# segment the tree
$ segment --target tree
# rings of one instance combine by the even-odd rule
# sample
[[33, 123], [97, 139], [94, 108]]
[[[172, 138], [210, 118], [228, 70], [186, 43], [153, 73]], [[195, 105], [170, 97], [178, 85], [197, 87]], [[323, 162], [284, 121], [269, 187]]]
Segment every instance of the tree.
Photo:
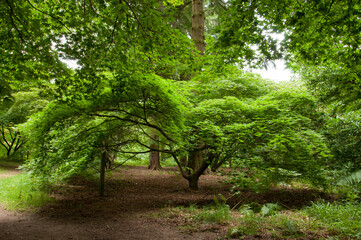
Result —
[[[199, 54], [199, 58], [202, 59], [205, 53], [206, 45], [205, 37], [206, 27], [206, 14], [204, 10], [205, 4], [204, 0], [192, 0], [192, 18], [191, 25], [192, 23], [191, 33], [192, 39], [197, 49]], [[184, 158], [187, 162], [188, 174], [192, 175], [194, 173], [199, 174], [203, 174], [204, 170], [198, 171], [198, 169], [202, 169], [203, 156], [203, 152], [204, 144], [200, 138], [198, 145], [193, 148], [189, 150], [188, 159]], [[207, 7], [207, 11], [220, 14], [220, 11], [216, 11], [219, 9], [219, 6], [224, 7], [223, 1], [210, 1]], [[198, 188], [195, 183], [191, 183], [193, 189]], [[201, 72], [202, 65], [200, 66], [197, 72]], [[193, 178], [198, 180], [199, 176]], [[208, 24], [209, 27], [213, 24]], [[217, 4], [213, 3], [219, 3]]]
[[[266, 9], [277, 9], [281, 4], [267, 8], [272, 1], [232, 1], [221, 5], [229, 10], [223, 12], [217, 34], [208, 36], [215, 38], [216, 43], [209, 39], [210, 51], [202, 56], [197, 53], [204, 53], [204, 1], [192, 0], [193, 18], [192, 36], [195, 44], [177, 23], [177, 15], [183, 6], [168, 5], [156, 0], [146, 1], [120, 1], [102, 0], [67, 2], [57, 0], [53, 2], [18, 0], [14, 4], [7, 1], [0, 6], [5, 10], [5, 25], [17, 44], [12, 46], [18, 58], [23, 51], [33, 57], [32, 52], [25, 51], [27, 44], [34, 44], [38, 50], [31, 60], [45, 68], [35, 72], [49, 75], [44, 78], [54, 82], [54, 100], [44, 111], [33, 117], [24, 129], [31, 140], [32, 158], [27, 165], [35, 174], [52, 176], [56, 179], [66, 178], [96, 164], [100, 170], [103, 181], [106, 164], [117, 158], [127, 158], [140, 153], [166, 153], [172, 156], [192, 188], [197, 188], [198, 178], [209, 165], [215, 169], [235, 156], [239, 159], [245, 157], [236, 149], [241, 149], [243, 142], [266, 149], [271, 146], [272, 139], [294, 143], [301, 136], [291, 131], [286, 137], [278, 135], [274, 132], [284, 127], [288, 129], [295, 125], [301, 129], [311, 127], [306, 124], [308, 117], [301, 114], [290, 115], [287, 111], [292, 107], [268, 94], [268, 88], [258, 76], [244, 74], [219, 64], [240, 62], [241, 64], [262, 65], [265, 61], [280, 58], [280, 50], [277, 42], [267, 35], [270, 30], [277, 27], [281, 30], [285, 25], [275, 12], [267, 14]], [[248, 121], [253, 121], [266, 129], [270, 137], [259, 144], [246, 136], [260, 139], [256, 134], [259, 129]], [[187, 154], [191, 159], [202, 158], [197, 168], [185, 169], [180, 159]], [[73, 71], [69, 70], [59, 61], [60, 57], [77, 60], [79, 68]], [[320, 137], [312, 131], [301, 131], [309, 142], [320, 143], [316, 146], [322, 149]], [[278, 153], [285, 160], [290, 148], [284, 147], [274, 155], [264, 154], [265, 158], [276, 158]], [[315, 150], [302, 141], [303, 153], [293, 157], [298, 158], [307, 156]], [[184, 73], [189, 71], [194, 80], [183, 83], [171, 81], [183, 79]], [[47, 68], [55, 63], [57, 67], [49, 73]], [[34, 34], [24, 35], [28, 28], [33, 30]], [[23, 19], [31, 23], [29, 27], [22, 24]], [[31, 70], [36, 69], [28, 60], [27, 64]], [[291, 10], [280, 9], [285, 13], [294, 14]], [[247, 107], [256, 117], [248, 116]], [[218, 113], [225, 117], [224, 121], [217, 118]], [[165, 144], [165, 149], [157, 148], [158, 144]], [[46, 59], [50, 54], [52, 58], [48, 65]], [[256, 103], [266, 106], [261, 109], [257, 108]], [[20, 65], [18, 72], [27, 72]], [[249, 150], [249, 156], [258, 152]], [[297, 3], [289, 0], [290, 6]], [[212, 90], [211, 86], [217, 86], [216, 90]], [[11, 51], [3, 51], [9, 55]], [[42, 54], [43, 50], [50, 53]]]
[[330, 153], [323, 138], [317, 131], [323, 115], [315, 110], [317, 106], [312, 96], [306, 93], [305, 89], [300, 87], [276, 86], [268, 85], [260, 78], [251, 74], [233, 74], [212, 80], [204, 80], [199, 86], [197, 96], [198, 100], [187, 118], [189, 123], [193, 130], [191, 136], [190, 143], [195, 144], [201, 140], [203, 144], [200, 149], [203, 153], [202, 166], [210, 166], [213, 171], [217, 170], [224, 163], [230, 161], [242, 169], [248, 169], [251, 174], [245, 178], [243, 171], [235, 173], [237, 186], [245, 185], [245, 180], [251, 181], [256, 185], [255, 179], [259, 180], [260, 187], [267, 187], [281, 181], [287, 181], [296, 177], [305, 179], [318, 184], [324, 184], [322, 167]]
[[41, 97], [39, 91], [36, 90], [31, 92], [18, 92], [13, 94], [12, 98], [3, 103], [0, 107], [0, 143], [6, 150], [7, 158], [8, 158], [19, 150], [23, 144], [25, 140], [22, 135], [19, 129], [18, 125], [26, 122], [31, 115], [41, 110], [45, 107], [48, 101], [45, 97]]
[[2, 125], [0, 128], [0, 134], [1, 140], [0, 138], [0, 143], [6, 150], [7, 159], [10, 159], [10, 155], [18, 151], [22, 145], [23, 143], [20, 132], [12, 126], [10, 125], [6, 126]]
[[[48, 181], [57, 181], [69, 178], [87, 169], [98, 165], [101, 173], [100, 192], [102, 196], [104, 189], [104, 173], [106, 169], [112, 169], [112, 162], [119, 157], [124, 161], [141, 153], [150, 153], [153, 149], [145, 139], [149, 139], [149, 129], [156, 131], [167, 141], [165, 152], [176, 155], [177, 149], [181, 148], [183, 139], [183, 103], [184, 99], [176, 93], [174, 86], [169, 82], [155, 75], [131, 75], [117, 80], [118, 76], [108, 75], [108, 81], [113, 84], [111, 88], [105, 88], [97, 98], [85, 99], [76, 99], [69, 101], [56, 100], [52, 102], [41, 112], [34, 116], [24, 126], [24, 131], [29, 138], [28, 147], [32, 150], [31, 157], [25, 167], [35, 175], [44, 177]], [[154, 117], [157, 121], [153, 122]]]

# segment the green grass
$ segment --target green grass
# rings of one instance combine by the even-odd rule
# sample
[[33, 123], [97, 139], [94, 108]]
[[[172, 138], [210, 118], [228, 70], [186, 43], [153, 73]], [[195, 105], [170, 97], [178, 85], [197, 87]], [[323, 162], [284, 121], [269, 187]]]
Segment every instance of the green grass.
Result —
[[30, 177], [27, 173], [23, 173], [18, 175], [4, 179], [0, 179], [0, 202], [2, 206], [8, 209], [17, 210], [24, 210], [24, 209], [36, 207], [44, 205], [46, 202], [51, 201], [51, 199], [44, 190], [43, 191], [41, 185], [32, 179]]
[[[240, 208], [241, 217], [237, 218], [235, 227], [230, 228], [228, 233], [229, 237], [236, 237], [241, 238], [248, 235], [263, 235], [271, 237], [286, 239], [304, 238], [319, 239], [360, 239], [361, 235], [361, 204], [326, 203], [315, 203], [300, 210], [291, 210], [275, 211], [271, 215], [253, 212], [249, 206], [245, 205]], [[271, 206], [266, 204], [261, 209], [268, 208]]]
[[199, 221], [203, 221], [213, 223], [224, 223], [230, 220], [230, 207], [225, 204], [221, 204], [216, 206], [211, 206], [213, 205], [203, 207], [202, 211], [195, 215], [195, 219]]
[[344, 204], [338, 203], [314, 203], [313, 205], [302, 210], [302, 212], [313, 218], [317, 221], [323, 226], [328, 229], [328, 231], [334, 235], [339, 235], [353, 237], [357, 238], [361, 238], [361, 204], [359, 203], [354, 204], [348, 203]]
[[[173, 218], [178, 219], [181, 230], [197, 231], [200, 229], [213, 229], [213, 226], [228, 226], [228, 235], [225, 237], [241, 239], [248, 236], [255, 237], [261, 236], [266, 238], [289, 239], [361, 239], [361, 204], [323, 203], [315, 203], [300, 210], [294, 209], [282, 209], [280, 205], [267, 203], [256, 208], [251, 204], [239, 206], [238, 211], [232, 211], [227, 204], [210, 205], [200, 208], [195, 205], [191, 205], [188, 207], [168, 207], [159, 218]], [[179, 217], [184, 218], [182, 222]]]

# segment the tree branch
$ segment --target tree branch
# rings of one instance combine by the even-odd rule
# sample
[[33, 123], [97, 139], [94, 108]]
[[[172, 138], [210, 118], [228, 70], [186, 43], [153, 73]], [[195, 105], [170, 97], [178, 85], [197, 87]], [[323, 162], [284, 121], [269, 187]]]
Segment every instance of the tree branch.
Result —
[[39, 12], [48, 16], [54, 19], [55, 19], [64, 27], [69, 31], [71, 30], [61, 21], [59, 17], [54, 16], [51, 14], [49, 14], [41, 10], [36, 7], [28, 0], [26, 0], [32, 8]]
[[16, 30], [17, 31], [20, 38], [22, 42], [26, 42], [25, 41], [23, 37], [21, 32], [16, 25], [13, 18], [14, 14], [14, 10], [11, 4], [8, 0], [5, 0], [10, 9], [10, 18], [12, 25]]
[[150, 40], [151, 41], [152, 41], [151, 37], [148, 34], [140, 20], [138, 18], [133, 9], [128, 1], [124, 0], [123, 0], [126, 4], [132, 13], [135, 19], [141, 27], [143, 32], [145, 33]]

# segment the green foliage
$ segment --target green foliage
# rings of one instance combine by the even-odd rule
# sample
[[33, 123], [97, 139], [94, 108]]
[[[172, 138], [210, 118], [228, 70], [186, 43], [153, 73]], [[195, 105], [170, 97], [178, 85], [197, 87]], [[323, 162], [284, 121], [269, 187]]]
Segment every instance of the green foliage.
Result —
[[282, 181], [287, 182], [295, 178], [300, 178], [308, 180], [315, 184], [321, 185], [325, 183], [323, 173], [323, 166], [330, 155], [323, 136], [317, 131], [323, 121], [323, 115], [319, 112], [314, 98], [308, 93], [304, 87], [295, 84], [277, 85], [264, 82], [256, 75], [233, 71], [229, 74], [222, 77], [216, 76], [206, 78], [206, 74], [199, 76], [198, 85], [192, 87], [194, 96], [190, 96], [194, 106], [189, 112], [187, 118], [188, 124], [191, 128], [190, 141], [195, 147], [200, 139], [208, 149], [206, 155], [213, 170], [215, 170], [225, 162], [232, 161], [238, 167], [246, 172], [234, 172], [233, 183], [242, 188], [252, 188], [260, 190], [264, 190]]
[[260, 212], [262, 216], [266, 217], [269, 216], [275, 215], [277, 212], [278, 211], [279, 211], [283, 208], [278, 204], [273, 203], [269, 203], [264, 205], [263, 205]]
[[[249, 64], [264, 64], [264, 60], [275, 59], [285, 54], [289, 64], [301, 74], [311, 89], [325, 101], [360, 106], [360, 47], [359, 33], [361, 27], [360, 12], [361, 6], [359, 1], [335, 1], [331, 0], [319, 1], [308, 1], [288, 0], [276, 2], [272, 0], [256, 1], [229, 0], [229, 11], [222, 17], [216, 40], [216, 46], [225, 62], [235, 62], [240, 61], [244, 64], [248, 59], [252, 59]], [[286, 37], [280, 43], [272, 33], [280, 33]]]
[[[315, 100], [302, 86], [282, 86], [266, 82], [257, 75], [243, 72], [233, 66], [226, 66], [222, 64], [238, 62], [242, 65], [266, 65], [266, 61], [281, 58], [281, 52], [287, 52], [294, 67], [305, 67], [307, 82], [319, 96], [357, 108], [360, 88], [359, 70], [359, 3], [298, 1], [210, 1], [205, 4], [208, 9], [207, 37], [208, 53], [199, 57], [186, 29], [189, 12], [180, 17], [191, 1], [172, 0], [128, 1], [98, 0], [80, 2], [15, 0], [0, 2], [0, 80], [1, 106], [9, 105], [0, 117], [8, 129], [3, 136], [18, 132], [18, 127], [9, 123], [21, 123], [47, 103], [43, 100], [30, 102], [30, 93], [13, 93], [10, 89], [26, 91], [35, 86], [53, 94], [56, 99], [40, 113], [34, 115], [22, 128], [28, 139], [28, 149], [31, 155], [26, 168], [36, 174], [55, 181], [70, 177], [98, 164], [100, 154], [107, 152], [110, 166], [117, 159], [126, 160], [138, 153], [149, 153], [149, 131], [154, 130], [166, 146], [165, 151], [176, 159], [198, 150], [202, 152], [206, 165], [215, 170], [228, 161], [243, 171], [235, 172], [233, 180], [237, 187], [264, 190], [275, 184], [301, 178], [320, 185], [324, 183], [323, 171], [330, 155], [328, 147], [340, 162], [346, 160], [358, 164], [358, 120], [355, 116], [350, 120], [330, 121], [327, 132], [328, 146], [319, 131], [323, 121]], [[68, 70], [61, 58], [77, 60], [78, 70]], [[287, 35], [281, 46], [269, 33], [284, 31]], [[9, 109], [10, 94], [19, 99]], [[194, 77], [188, 82], [173, 82], [168, 79], [181, 80]], [[211, 31], [219, 21], [215, 34]], [[346, 128], [339, 128], [346, 121]], [[351, 132], [356, 137], [348, 138]], [[347, 139], [346, 145], [341, 140]]]
[[220, 23], [217, 29], [216, 42], [214, 51], [218, 52], [223, 62], [229, 63], [233, 63], [235, 62], [242, 65], [259, 66], [265, 66], [267, 61], [274, 60], [281, 57], [280, 50], [276, 40], [269, 36], [269, 33], [271, 29], [260, 16], [260, 11], [263, 5], [268, 3], [269, 1], [256, 2], [246, 1], [239, 1], [235, 0], [228, 3], [229, 6], [225, 14], [221, 16]]
[[[30, 92], [18, 92], [13, 95], [11, 99], [0, 104], [0, 144], [8, 158], [12, 157], [13, 159], [17, 157], [24, 158], [24, 153], [21, 148], [23, 144], [26, 140], [22, 135], [19, 129], [18, 125], [27, 121], [31, 114], [35, 113], [43, 109], [47, 105], [48, 101], [47, 99], [40, 97], [39, 90], [34, 90]], [[21, 155], [17, 154], [21, 151]], [[15, 153], [18, 156], [14, 156]]]
[[35, 179], [31, 178], [29, 174], [23, 173], [18, 175], [4, 179], [0, 179], [0, 199], [2, 206], [8, 209], [15, 209], [20, 210], [44, 205], [47, 202], [51, 201], [51, 199], [44, 190], [41, 184]]
[[360, 200], [361, 194], [361, 171], [357, 171], [357, 172], [350, 173], [340, 178], [340, 179], [336, 184], [336, 188], [340, 194], [342, 194], [348, 202], [352, 203], [356, 203]]
[[343, 204], [345, 205], [334, 203], [315, 203], [302, 211], [312, 217], [318, 220], [334, 234], [339, 234], [356, 238], [361, 236], [361, 208], [359, 204]]
[[333, 169], [341, 169], [347, 164], [351, 165], [347, 171], [355, 171], [361, 168], [361, 151], [359, 147], [361, 143], [361, 135], [359, 130], [361, 122], [360, 113], [358, 110], [353, 112], [349, 112], [342, 114], [340, 114], [333, 118], [330, 117], [327, 122], [327, 125], [324, 127], [323, 132], [327, 140], [328, 145], [334, 156], [333, 162]]
[[0, 119], [0, 123], [5, 125], [9, 123], [18, 124], [26, 122], [29, 117], [33, 114], [43, 109], [48, 103], [48, 99], [39, 96], [39, 90], [33, 88], [33, 91], [25, 92], [18, 92], [12, 95], [12, 101], [7, 104], [2, 106], [1, 111]]
[[360, 183], [361, 181], [361, 171], [357, 171], [359, 172], [355, 172], [344, 178], [337, 183], [342, 186], [349, 185], [355, 185]]

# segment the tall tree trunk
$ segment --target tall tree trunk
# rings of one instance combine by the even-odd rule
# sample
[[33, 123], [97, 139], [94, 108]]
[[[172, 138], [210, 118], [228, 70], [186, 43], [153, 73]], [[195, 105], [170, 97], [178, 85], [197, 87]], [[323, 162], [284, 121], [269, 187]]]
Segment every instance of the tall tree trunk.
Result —
[[[205, 51], [205, 43], [204, 26], [205, 22], [204, 5], [204, 0], [192, 0], [192, 39], [201, 55], [203, 55]], [[194, 190], [198, 190], [198, 180], [200, 176], [206, 169], [208, 165], [203, 157], [203, 151], [198, 150], [194, 150], [189, 152], [187, 165], [189, 177], [187, 180], [189, 181], [189, 187]], [[200, 141], [199, 145], [202, 145], [202, 142]]]
[[100, 174], [100, 182], [99, 193], [100, 197], [102, 197], [104, 196], [105, 182], [105, 170], [107, 159], [107, 155], [105, 149], [104, 152], [103, 152], [101, 157]]
[[161, 168], [160, 161], [159, 146], [159, 136], [156, 134], [154, 130], [151, 130], [151, 143], [150, 147], [151, 149], [149, 157], [149, 162], [148, 169], [155, 170], [160, 170]]
[[205, 51], [205, 38], [204, 29], [205, 24], [204, 5], [204, 1], [202, 0], [192, 0], [192, 39], [194, 42], [197, 48], [200, 52], [203, 55]]

